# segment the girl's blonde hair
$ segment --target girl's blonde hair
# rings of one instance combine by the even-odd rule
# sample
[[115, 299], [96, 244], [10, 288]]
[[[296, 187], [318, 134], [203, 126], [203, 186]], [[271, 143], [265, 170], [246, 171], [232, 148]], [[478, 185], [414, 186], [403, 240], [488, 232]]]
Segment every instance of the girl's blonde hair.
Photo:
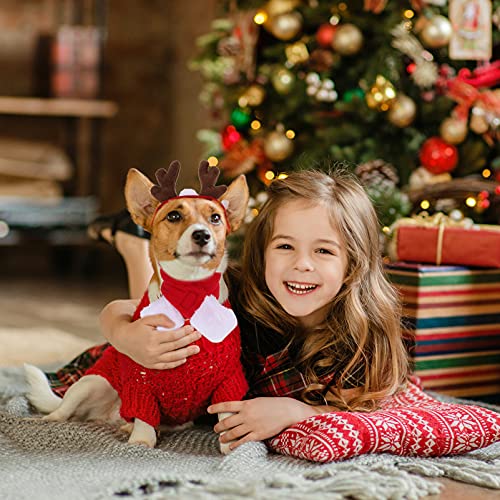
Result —
[[[283, 335], [298, 351], [297, 367], [305, 376], [307, 387], [301, 396], [304, 401], [313, 404], [330, 404], [341, 410], [369, 411], [376, 408], [383, 399], [393, 394], [402, 387], [408, 375], [408, 356], [402, 339], [400, 323], [400, 306], [396, 293], [384, 276], [379, 241], [379, 223], [373, 206], [363, 188], [352, 175], [342, 171], [333, 171], [328, 175], [323, 172], [310, 170], [291, 173], [286, 179], [273, 181], [269, 187], [269, 198], [247, 231], [242, 259], [240, 300], [249, 316]], [[264, 272], [265, 266], [264, 254], [273, 234], [275, 216], [279, 208], [288, 202], [298, 200], [323, 205], [328, 208], [332, 224], [341, 234], [347, 257], [346, 276], [340, 291], [332, 302], [326, 320], [311, 330], [304, 330], [296, 318], [286, 313], [270, 292], [265, 282]], [[335, 376], [327, 386], [320, 381], [321, 374], [330, 374], [334, 370]], [[357, 390], [343, 391], [354, 386]]]

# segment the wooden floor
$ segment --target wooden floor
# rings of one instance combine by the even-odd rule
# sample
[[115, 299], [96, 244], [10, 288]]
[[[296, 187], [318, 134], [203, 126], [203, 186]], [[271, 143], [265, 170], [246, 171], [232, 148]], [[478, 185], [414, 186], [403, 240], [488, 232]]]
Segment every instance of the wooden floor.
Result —
[[123, 283], [119, 283], [108, 280], [92, 281], [86, 279], [71, 277], [62, 278], [44, 277], [14, 279], [11, 277], [0, 282], [0, 311], [3, 327], [22, 328], [30, 328], [43, 325], [60, 329], [97, 342], [102, 340], [98, 324], [98, 317], [101, 310], [106, 304], [112, 300], [120, 298], [127, 298], [127, 290]]
[[[98, 315], [102, 307], [111, 300], [128, 296], [124, 279], [110, 279], [106, 277], [94, 277], [90, 280], [80, 277], [57, 278], [50, 276], [24, 277], [0, 277], [0, 316], [2, 320], [1, 327], [28, 328], [42, 325], [56, 327], [97, 343], [103, 340], [98, 325]], [[445, 486], [442, 493], [428, 498], [434, 500], [500, 500], [500, 491], [481, 488], [448, 480], [442, 480]]]

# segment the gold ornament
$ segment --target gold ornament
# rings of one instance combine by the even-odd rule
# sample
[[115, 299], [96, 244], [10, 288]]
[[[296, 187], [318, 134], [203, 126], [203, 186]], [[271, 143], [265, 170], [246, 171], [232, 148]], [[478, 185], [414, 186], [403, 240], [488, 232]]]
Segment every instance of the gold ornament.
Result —
[[437, 14], [425, 23], [420, 33], [420, 37], [424, 46], [431, 48], [440, 48], [449, 44], [453, 31], [450, 21], [445, 17]]
[[286, 136], [282, 128], [278, 128], [278, 129], [268, 134], [264, 143], [264, 151], [266, 155], [271, 161], [278, 162], [282, 161], [289, 157], [292, 154], [294, 147], [293, 141]]
[[261, 85], [257, 84], [252, 84], [243, 92], [238, 100], [238, 105], [243, 108], [247, 106], [255, 107], [261, 105], [265, 97], [265, 89]]
[[416, 104], [411, 98], [406, 95], [399, 93], [389, 109], [387, 116], [388, 120], [394, 125], [401, 128], [409, 126], [414, 120], [416, 113]]
[[370, 89], [366, 92], [365, 97], [368, 106], [372, 109], [376, 109], [380, 111], [387, 111], [396, 97], [396, 92], [392, 83], [381, 75], [377, 75], [375, 82]]
[[299, 41], [286, 47], [285, 51], [287, 58], [287, 62], [293, 65], [303, 63], [309, 60], [309, 53], [307, 47], [305, 43]]
[[303, 19], [300, 13], [296, 12], [290, 12], [271, 17], [265, 25], [266, 29], [277, 38], [280, 40], [285, 41], [291, 40], [299, 34], [303, 25]]
[[414, 170], [410, 176], [409, 181], [409, 186], [410, 190], [418, 190], [428, 185], [444, 182], [450, 181], [452, 177], [449, 173], [444, 173], [435, 175], [431, 173], [424, 167], [419, 167]]
[[271, 0], [263, 7], [264, 11], [269, 15], [267, 16], [272, 17], [291, 12], [300, 4], [300, 0]]
[[469, 125], [471, 130], [477, 134], [484, 134], [489, 131], [489, 126], [488, 122], [486, 118], [486, 112], [482, 104], [478, 104], [472, 108], [471, 113], [470, 123]]
[[282, 95], [286, 95], [291, 92], [295, 84], [295, 76], [292, 72], [285, 68], [281, 67], [281, 68], [273, 72], [271, 76], [271, 81], [273, 86], [278, 93]]
[[453, 117], [449, 117], [442, 121], [440, 128], [440, 134], [443, 139], [447, 142], [451, 144], [458, 144], [462, 143], [465, 139], [468, 132], [467, 121], [458, 119]]
[[340, 54], [348, 56], [356, 54], [361, 48], [363, 44], [363, 36], [361, 31], [355, 25], [348, 23], [339, 25], [336, 31], [332, 43], [333, 49]]

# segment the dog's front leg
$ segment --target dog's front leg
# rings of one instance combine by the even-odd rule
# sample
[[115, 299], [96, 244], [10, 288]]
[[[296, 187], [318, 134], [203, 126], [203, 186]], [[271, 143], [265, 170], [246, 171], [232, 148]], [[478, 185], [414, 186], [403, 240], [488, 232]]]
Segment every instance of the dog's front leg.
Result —
[[157, 437], [155, 428], [143, 421], [135, 417], [132, 432], [128, 441], [129, 444], [140, 444], [152, 448], [156, 445]]
[[[233, 441], [232, 441], [225, 443], [219, 442], [221, 454], [227, 455], [231, 453], [230, 446]], [[234, 413], [232, 412], [221, 412], [223, 413], [218, 413], [218, 418], [219, 422], [230, 416], [234, 415]], [[227, 431], [224, 431], [220, 433], [220, 437], [221, 436]]]

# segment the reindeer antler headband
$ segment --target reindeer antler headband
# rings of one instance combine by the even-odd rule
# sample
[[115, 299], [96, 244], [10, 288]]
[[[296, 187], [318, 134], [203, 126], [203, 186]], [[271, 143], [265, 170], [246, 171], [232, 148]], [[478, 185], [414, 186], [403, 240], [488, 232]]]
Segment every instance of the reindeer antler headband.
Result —
[[176, 160], [169, 165], [168, 169], [162, 168], [157, 170], [155, 174], [158, 184], [151, 187], [151, 193], [159, 202], [152, 219], [153, 221], [159, 209], [167, 202], [173, 199], [180, 198], [200, 198], [209, 199], [218, 203], [224, 211], [227, 220], [226, 208], [218, 199], [228, 190], [226, 185], [215, 186], [221, 171], [216, 167], [210, 167], [208, 161], [205, 160], [200, 162], [198, 170], [198, 175], [200, 182], [200, 192], [198, 193], [191, 189], [183, 189], [178, 196], [176, 185], [181, 166], [180, 162]]

